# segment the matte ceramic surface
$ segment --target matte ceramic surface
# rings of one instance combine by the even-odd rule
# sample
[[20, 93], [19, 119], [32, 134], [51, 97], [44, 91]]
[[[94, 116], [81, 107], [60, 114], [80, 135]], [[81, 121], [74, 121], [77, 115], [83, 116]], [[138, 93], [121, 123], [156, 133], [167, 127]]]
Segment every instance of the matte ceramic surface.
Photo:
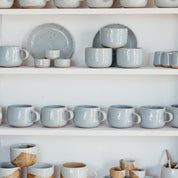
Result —
[[[54, 172], [54, 166], [48, 163], [37, 163], [32, 166], [28, 167], [28, 176], [29, 174], [31, 175], [43, 178], [53, 178]], [[32, 177], [27, 176], [30, 178]]]
[[120, 0], [120, 3], [122, 7], [136, 7], [134, 8], [139, 7], [145, 7], [147, 5], [148, 1], [149, 0]]
[[85, 51], [85, 61], [87, 66], [90, 67], [97, 68], [101, 68], [110, 67], [112, 63], [112, 49], [106, 48], [86, 48]]
[[161, 174], [161, 178], [177, 178], [178, 176], [178, 169], [171, 169], [164, 166], [162, 168]]
[[[139, 115], [135, 113], [135, 109], [131, 106], [123, 105], [114, 105], [110, 107], [108, 113], [108, 122], [111, 127], [120, 128], [127, 128], [132, 127], [135, 123], [138, 124], [141, 122], [141, 119]], [[138, 119], [135, 119], [135, 115], [136, 117]]]
[[13, 6], [14, 0], [0, 0], [0, 8], [11, 8]]
[[64, 165], [63, 163], [61, 170], [61, 174], [63, 177], [64, 178], [87, 178], [88, 173], [88, 169], [87, 165], [86, 165], [82, 163], [65, 163]]
[[178, 7], [178, 0], [155, 0], [155, 4], [159, 7]]
[[33, 106], [29, 105], [12, 105], [7, 108], [7, 120], [9, 125], [15, 127], [26, 127], [30, 126], [35, 122], [39, 121], [40, 120], [40, 116], [38, 112], [34, 110]]
[[174, 68], [178, 68], [178, 52], [173, 52], [171, 60], [171, 67]]
[[51, 61], [48, 59], [35, 59], [34, 62], [35, 67], [40, 68], [46, 68], [50, 67], [50, 65]]
[[105, 27], [100, 30], [100, 41], [103, 46], [113, 48], [117, 48], [125, 46], [127, 43], [128, 33], [128, 29], [126, 28], [109, 27]]
[[50, 59], [56, 59], [60, 58], [60, 50], [46, 50], [45, 53], [45, 58]]
[[171, 121], [170, 125], [173, 127], [178, 127], [178, 105], [170, 105], [172, 106], [168, 108], [168, 111], [172, 113], [173, 114], [173, 118], [175, 118]]
[[145, 170], [143, 169], [139, 169], [141, 170], [130, 170], [130, 178], [145, 178]]
[[[12, 67], [21, 66], [23, 62], [23, 60], [26, 60], [29, 56], [29, 52], [27, 50], [20, 48], [22, 47], [8, 46], [0, 46], [0, 66], [5, 67]], [[25, 57], [24, 55], [25, 53]]]
[[69, 120], [73, 119], [74, 114], [73, 113], [72, 111], [68, 109], [64, 106], [56, 105], [52, 105], [54, 106], [46, 106], [42, 108], [41, 113], [41, 121], [43, 126], [50, 127], [61, 127], [65, 126], [68, 122]]
[[75, 8], [80, 6], [80, 2], [83, 0], [54, 0], [54, 3], [56, 7], [71, 8]]
[[162, 65], [162, 60], [164, 53], [164, 51], [156, 51], [154, 54], [154, 66], [159, 67], [163, 66]]
[[18, 5], [19, 3], [20, 7], [27, 8], [41, 8], [46, 6], [47, 1], [50, 1], [48, 0], [18, 0]]
[[134, 68], [141, 67], [143, 65], [144, 57], [144, 50], [140, 48], [136, 49], [120, 48], [121, 49], [117, 49], [117, 64], [119, 67], [128, 68]]
[[171, 63], [173, 52], [164, 52], [162, 60], [162, 66], [165, 67], [171, 67]]
[[48, 50], [59, 49], [61, 53], [61, 58], [71, 58], [74, 51], [74, 43], [72, 37], [68, 31], [64, 28], [61, 26], [57, 24], [50, 23], [48, 24], [44, 24], [39, 26], [31, 32], [31, 33], [28, 40], [28, 47], [31, 54], [34, 58], [45, 58], [45, 50]]
[[[20, 178], [20, 176], [21, 168], [19, 167], [17, 167], [13, 165], [9, 162], [3, 162], [5, 163], [0, 163], [0, 178]], [[12, 175], [16, 175], [16, 177], [14, 176]]]
[[[106, 113], [99, 108], [100, 107], [94, 106], [83, 105], [79, 106], [76, 106], [74, 110], [74, 125], [78, 127], [85, 128], [93, 128], [99, 126], [100, 122], [102, 122], [107, 119], [105, 118], [107, 117]], [[102, 114], [102, 119], [101, 117]]]
[[[171, 122], [173, 120], [173, 116], [170, 112], [166, 112], [165, 108], [160, 106], [144, 106], [140, 108], [139, 113], [139, 114], [141, 117], [142, 118], [141, 127], [148, 128], [161, 128], [165, 126], [165, 124]], [[169, 117], [168, 120], [166, 120], [166, 115], [170, 116]]]
[[86, 3], [88, 7], [100, 8], [103, 7], [103, 8], [110, 7], [113, 5], [113, 0], [86, 0]]
[[72, 66], [71, 65], [71, 60], [69, 59], [55, 59], [54, 61], [54, 65], [55, 67], [64, 68]]

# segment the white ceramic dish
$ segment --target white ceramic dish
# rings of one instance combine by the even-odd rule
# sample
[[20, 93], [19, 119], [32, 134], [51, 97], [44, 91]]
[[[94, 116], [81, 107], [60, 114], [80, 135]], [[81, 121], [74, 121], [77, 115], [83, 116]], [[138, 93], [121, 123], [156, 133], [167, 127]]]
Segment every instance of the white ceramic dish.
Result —
[[46, 6], [47, 2], [48, 1], [50, 0], [16, 0], [15, 3], [16, 6], [19, 6], [23, 8], [42, 8]]
[[145, 7], [147, 5], [148, 1], [149, 0], [120, 0], [120, 3], [122, 7], [131, 8]]
[[34, 58], [45, 58], [45, 52], [46, 50], [50, 50], [59, 49], [61, 53], [60, 52], [60, 57], [63, 58], [71, 58], [73, 54], [74, 50], [74, 44], [73, 39], [69, 32], [66, 29], [59, 25], [58, 24], [48, 23], [49, 24], [44, 24], [39, 26], [35, 29], [34, 29], [30, 35], [27, 44], [28, 48]]
[[178, 0], [155, 0], [155, 3], [157, 7], [164, 7], [162, 8], [169, 7], [178, 7]]

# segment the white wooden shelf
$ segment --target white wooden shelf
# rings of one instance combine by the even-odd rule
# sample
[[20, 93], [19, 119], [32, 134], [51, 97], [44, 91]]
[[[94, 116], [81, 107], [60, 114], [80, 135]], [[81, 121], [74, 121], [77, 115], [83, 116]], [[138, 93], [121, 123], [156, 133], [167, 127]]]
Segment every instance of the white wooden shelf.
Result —
[[131, 9], [127, 8], [114, 8], [96, 9], [85, 8], [67, 9], [62, 9], [53, 8], [49, 9], [1, 9], [0, 12], [1, 15], [30, 15], [45, 14], [49, 15], [60, 14], [83, 14], [90, 15], [95, 14], [93, 15], [102, 14], [159, 14], [178, 14], [178, 8], [135, 8]]
[[178, 75], [178, 69], [164, 68], [150, 67], [146, 67], [134, 69], [113, 68], [105, 68], [97, 69], [84, 67], [80, 67], [62, 68], [44, 68], [24, 67], [19, 67], [17, 68], [0, 68], [0, 73], [1, 75], [5, 74], [16, 75], [24, 74], [31, 75], [74, 75]]
[[167, 127], [159, 129], [146, 129], [138, 127], [136, 127], [125, 129], [119, 129], [111, 128], [107, 126], [104, 125], [97, 128], [88, 129], [73, 127], [75, 126], [68, 126], [61, 128], [47, 128], [43, 127], [40, 125], [35, 125], [31, 127], [25, 128], [14, 128], [6, 125], [2, 125], [1, 127], [0, 125], [0, 136], [36, 136], [34, 135], [39, 136], [178, 136], [178, 129], [174, 128]]

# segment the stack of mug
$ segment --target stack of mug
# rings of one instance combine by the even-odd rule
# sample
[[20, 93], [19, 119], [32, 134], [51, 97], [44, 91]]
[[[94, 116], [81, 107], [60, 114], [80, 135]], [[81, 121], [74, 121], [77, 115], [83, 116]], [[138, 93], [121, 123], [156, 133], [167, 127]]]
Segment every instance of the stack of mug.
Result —
[[102, 44], [103, 48], [94, 48], [90, 47], [85, 49], [85, 60], [86, 64], [88, 67], [97, 68], [104, 68], [111, 67], [113, 60], [113, 49], [115, 49], [117, 54], [117, 65], [118, 67], [127, 68], [137, 68], [142, 66], [143, 65], [144, 55], [144, 50], [141, 48], [129, 48], [123, 47], [127, 44], [128, 36], [128, 29], [126, 28], [120, 28], [116, 26], [112, 26], [114, 27], [105, 27], [100, 30], [100, 43]]

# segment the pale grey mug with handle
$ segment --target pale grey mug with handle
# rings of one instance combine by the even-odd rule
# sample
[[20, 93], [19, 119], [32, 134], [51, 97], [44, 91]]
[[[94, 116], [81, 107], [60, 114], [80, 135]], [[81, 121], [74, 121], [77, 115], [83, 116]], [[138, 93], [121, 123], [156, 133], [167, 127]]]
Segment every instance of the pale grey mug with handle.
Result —
[[170, 123], [171, 126], [177, 128], [178, 128], [178, 104], [174, 104], [176, 105], [171, 105], [171, 107], [168, 107], [168, 111], [172, 113], [174, 118]]
[[[135, 112], [135, 108], [131, 106], [125, 105], [113, 105], [112, 107], [111, 105], [108, 111], [108, 122], [111, 127], [118, 128], [127, 128], [131, 127], [135, 124], [139, 124], [141, 121], [141, 117]], [[136, 117], [137, 119], [137, 120], [135, 119]]]

